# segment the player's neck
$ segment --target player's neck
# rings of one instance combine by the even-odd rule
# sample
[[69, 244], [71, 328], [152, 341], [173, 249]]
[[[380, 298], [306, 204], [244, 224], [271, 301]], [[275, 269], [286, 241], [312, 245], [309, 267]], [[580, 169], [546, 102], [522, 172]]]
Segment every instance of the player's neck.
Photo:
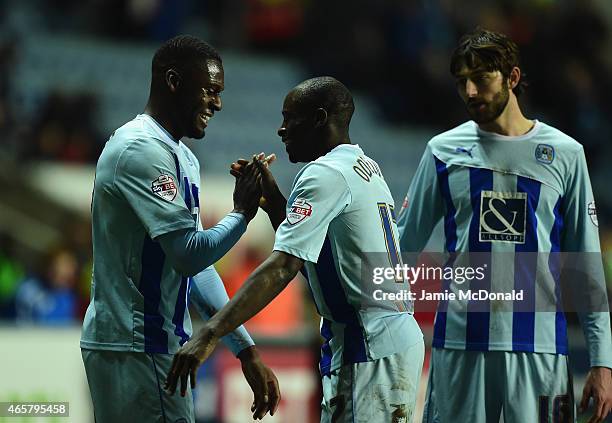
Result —
[[517, 98], [513, 95], [511, 95], [506, 107], [500, 116], [492, 122], [481, 124], [478, 125], [483, 131], [495, 133], [507, 136], [520, 136], [525, 134], [533, 128], [534, 122], [523, 115], [518, 104]]
[[183, 137], [178, 132], [169, 113], [165, 112], [163, 107], [157, 107], [156, 102], [149, 99], [144, 109], [144, 113], [150, 116], [168, 132], [172, 136], [173, 140], [178, 141]]

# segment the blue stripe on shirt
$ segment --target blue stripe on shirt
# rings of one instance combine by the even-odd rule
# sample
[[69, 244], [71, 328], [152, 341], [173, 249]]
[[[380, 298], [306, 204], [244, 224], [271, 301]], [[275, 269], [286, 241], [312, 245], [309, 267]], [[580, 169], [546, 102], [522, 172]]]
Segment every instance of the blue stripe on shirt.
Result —
[[[446, 249], [449, 253], [454, 253], [456, 249], [457, 239], [457, 228], [455, 218], [456, 211], [450, 191], [449, 178], [448, 170], [445, 163], [433, 156], [435, 163], [439, 188], [446, 207], [446, 212], [444, 220], [445, 241]], [[443, 300], [439, 303], [434, 325], [434, 330], [433, 347], [444, 347], [445, 340], [448, 300]], [[450, 287], [450, 280], [443, 280], [441, 283], [443, 292]]]
[[185, 175], [184, 180], [184, 200], [187, 207], [190, 213], [192, 212], [192, 203], [190, 189], [190, 184], [188, 179]]
[[144, 298], [144, 324], [145, 352], [152, 353], [168, 353], [168, 333], [163, 329], [164, 319], [159, 310], [161, 299], [161, 283], [165, 259], [165, 255], [159, 244], [146, 235], [143, 244], [141, 262], [141, 274], [139, 284], [139, 289]]
[[185, 313], [187, 305], [187, 295], [188, 287], [190, 282], [190, 278], [186, 277], [181, 277], [181, 282], [178, 293], [177, 298], [175, 305], [175, 310], [174, 315], [172, 321], [175, 326], [174, 334], [180, 338], [179, 343], [182, 346], [189, 338], [184, 329], [184, 323]]
[[550, 234], [551, 250], [549, 258], [549, 268], [555, 283], [556, 311], [555, 322], [555, 336], [556, 352], [559, 354], [568, 354], [567, 325], [566, 319], [562, 309], [562, 298], [560, 282], [561, 270], [561, 259], [560, 255], [561, 249], [561, 236], [564, 224], [562, 206], [564, 198], [560, 196], [554, 207], [553, 211], [555, 218], [554, 224]]
[[330, 341], [333, 337], [333, 333], [331, 327], [331, 322], [327, 319], [323, 318], [321, 326], [321, 334], [325, 341], [321, 348], [320, 367], [320, 371], [322, 376], [330, 375], [331, 366], [332, 358], [333, 353], [329, 344]]
[[514, 289], [518, 292], [523, 291], [524, 300], [513, 304], [513, 330], [512, 335], [513, 351], [524, 351], [533, 352], [535, 348], [534, 344], [535, 332], [535, 298], [536, 292], [535, 287], [536, 281], [538, 254], [537, 219], [536, 212], [539, 202], [541, 183], [532, 179], [517, 176], [517, 192], [523, 192], [527, 194], [525, 216], [525, 235], [524, 244], [515, 244], [514, 273]]
[[[490, 261], [491, 242], [480, 242], [481, 194], [485, 190], [489, 191], [493, 189], [493, 173], [490, 169], [474, 168], [469, 168], [470, 184], [470, 193], [472, 209], [472, 216], [469, 229], [469, 241], [470, 265], [475, 268], [481, 266], [490, 269]], [[466, 323], [466, 350], [488, 351], [489, 344], [490, 301], [486, 300], [474, 300], [468, 301]], [[470, 288], [473, 292], [483, 289], [489, 292], [491, 285], [489, 272], [485, 272], [485, 277], [481, 280], [473, 279], [470, 284]], [[473, 254], [475, 253], [486, 253], [484, 254]]]
[[323, 299], [335, 322], [345, 324], [344, 348], [343, 363], [354, 363], [367, 361], [366, 347], [363, 332], [356, 311], [348, 302], [335, 265], [331, 244], [329, 237], [326, 237], [323, 245], [315, 268]]
[[198, 188], [195, 184], [191, 184], [191, 190], [194, 201], [194, 206], [199, 208], [200, 207], [199, 198], [199, 193]]

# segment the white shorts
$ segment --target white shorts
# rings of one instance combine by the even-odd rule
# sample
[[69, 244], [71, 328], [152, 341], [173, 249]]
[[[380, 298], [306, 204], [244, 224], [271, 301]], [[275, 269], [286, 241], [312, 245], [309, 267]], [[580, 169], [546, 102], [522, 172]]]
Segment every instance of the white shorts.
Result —
[[373, 361], [345, 365], [332, 372], [330, 376], [324, 376], [322, 380], [323, 394], [321, 417], [321, 423], [351, 423], [355, 422], [360, 423], [408, 423], [412, 422], [416, 404], [416, 397], [424, 359], [424, 345], [422, 340], [405, 351]]
[[433, 348], [423, 421], [423, 423], [525, 423], [575, 423], [575, 410], [572, 385], [567, 356], [554, 354], [498, 351], [483, 352]]

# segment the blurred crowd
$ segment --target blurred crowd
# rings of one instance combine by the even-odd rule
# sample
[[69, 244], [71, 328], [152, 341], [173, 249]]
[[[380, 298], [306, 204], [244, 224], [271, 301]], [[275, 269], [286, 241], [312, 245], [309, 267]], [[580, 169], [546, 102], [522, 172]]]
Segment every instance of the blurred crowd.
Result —
[[[611, 6], [604, 0], [561, 0], [437, 1], [395, 0], [380, 2], [360, 0], [319, 1], [315, 0], [88, 0], [30, 1], [44, 19], [45, 30], [81, 33], [112, 40], [158, 43], [178, 33], [186, 32], [201, 36], [221, 49], [275, 53], [302, 63], [306, 75], [331, 74], [368, 97], [382, 119], [393, 125], [447, 129], [467, 119], [448, 69], [450, 54], [459, 36], [479, 25], [509, 34], [522, 50], [523, 70], [530, 87], [521, 100], [529, 117], [536, 117], [568, 133], [584, 145], [598, 203], [604, 248], [612, 252], [612, 199], [605, 196], [612, 172], [606, 160], [611, 157], [612, 105], [606, 95], [612, 91]], [[96, 123], [99, 107], [95, 89], [90, 92], [51, 90], [30, 117], [17, 117], [10, 100], [14, 65], [19, 59], [19, 38], [11, 33], [0, 36], [0, 160], [11, 158], [18, 163], [41, 160], [75, 163], [95, 163], [106, 138]], [[23, 322], [58, 324], [77, 321], [82, 317], [89, 298], [91, 255], [89, 240], [82, 244], [60, 243], [33, 257], [21, 251], [17, 241], [0, 233], [0, 316]], [[263, 258], [257, 251], [247, 251], [236, 266], [228, 267], [224, 278], [240, 280]], [[0, 23], [7, 14], [7, 2], [0, 3]], [[608, 256], [607, 267], [612, 274], [612, 256]], [[79, 223], [88, 229], [88, 220]], [[289, 300], [289, 308], [298, 306]]]

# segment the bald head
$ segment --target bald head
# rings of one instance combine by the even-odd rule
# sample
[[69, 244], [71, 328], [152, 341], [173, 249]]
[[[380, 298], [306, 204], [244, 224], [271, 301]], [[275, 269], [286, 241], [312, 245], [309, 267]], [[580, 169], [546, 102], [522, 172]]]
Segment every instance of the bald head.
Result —
[[349, 125], [354, 109], [353, 99], [347, 88], [339, 81], [331, 77], [318, 77], [301, 82], [287, 94], [283, 103], [283, 121], [278, 133], [286, 147], [291, 163], [312, 161], [326, 154], [339, 144], [350, 144]]
[[341, 127], [348, 127], [354, 111], [354, 104], [352, 96], [347, 87], [335, 78], [327, 76], [323, 76], [306, 80], [295, 87], [290, 93], [297, 105], [311, 109], [323, 108], [327, 113], [328, 119]]

